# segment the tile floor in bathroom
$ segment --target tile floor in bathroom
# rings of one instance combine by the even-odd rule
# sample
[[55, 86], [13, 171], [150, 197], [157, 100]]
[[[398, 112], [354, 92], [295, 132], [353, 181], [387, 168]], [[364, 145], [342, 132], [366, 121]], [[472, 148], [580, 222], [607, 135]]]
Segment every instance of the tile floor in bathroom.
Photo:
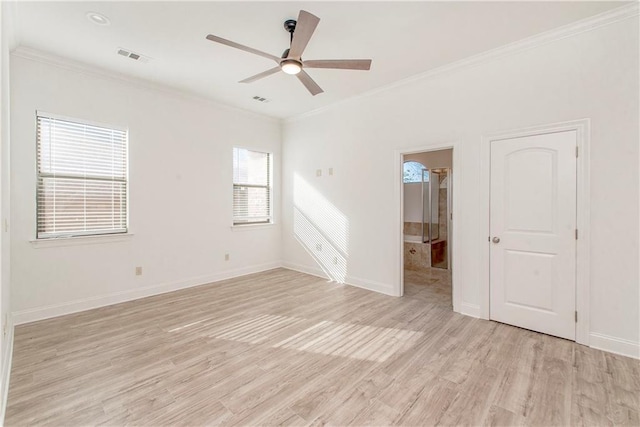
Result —
[[[450, 270], [435, 268], [426, 268], [421, 270], [405, 269], [404, 273], [405, 289], [405, 296], [423, 299], [430, 303], [452, 308], [452, 295], [451, 274]], [[419, 288], [414, 287], [413, 285], [419, 286]]]

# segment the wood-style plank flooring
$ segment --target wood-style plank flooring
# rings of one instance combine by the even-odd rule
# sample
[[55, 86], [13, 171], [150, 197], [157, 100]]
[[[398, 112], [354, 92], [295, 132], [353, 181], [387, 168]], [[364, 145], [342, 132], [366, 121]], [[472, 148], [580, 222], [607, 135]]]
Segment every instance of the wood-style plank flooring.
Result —
[[447, 274], [407, 272], [405, 298], [390, 297], [287, 270], [280, 269], [16, 327], [6, 425], [154, 425], [546, 425], [639, 425], [640, 371], [639, 361], [591, 349], [568, 341], [501, 324], [459, 315], [451, 311], [450, 288]]

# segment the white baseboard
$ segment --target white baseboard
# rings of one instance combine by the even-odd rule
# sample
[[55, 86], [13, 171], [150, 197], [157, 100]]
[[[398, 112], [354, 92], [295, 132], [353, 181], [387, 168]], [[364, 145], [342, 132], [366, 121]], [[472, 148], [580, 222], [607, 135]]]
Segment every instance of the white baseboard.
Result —
[[[212, 275], [202, 276], [174, 282], [156, 285], [132, 290], [117, 292], [111, 294], [81, 299], [58, 304], [17, 311], [12, 314], [14, 324], [18, 325], [70, 314], [146, 297], [165, 293], [196, 286], [207, 284], [281, 267], [328, 279], [327, 275], [319, 268], [290, 263], [283, 263], [279, 261], [227, 271]], [[389, 295], [394, 296], [392, 287], [384, 284], [348, 276], [346, 284]]]
[[211, 275], [203, 276], [131, 290], [123, 291], [105, 295], [81, 299], [59, 304], [18, 311], [12, 314], [14, 325], [18, 325], [74, 313], [110, 305], [178, 290], [211, 283], [282, 267], [282, 262], [277, 261], [268, 263], [226, 271]]
[[391, 285], [379, 282], [377, 282], [352, 276], [347, 276], [347, 284], [353, 286], [369, 290], [391, 296], [401, 296], [396, 293]]
[[300, 264], [293, 263], [287, 262], [283, 262], [281, 267], [291, 270], [311, 275], [325, 279], [330, 280], [328, 276], [319, 268], [315, 267], [311, 267]]
[[[351, 276], [347, 276], [345, 284], [348, 285], [376, 292], [391, 296], [398, 296], [391, 285]], [[292, 270], [323, 278], [323, 279], [332, 280], [327, 276], [322, 269], [315, 267], [310, 267], [305, 265], [287, 262], [283, 262], [282, 267]]]
[[[190, 279], [157, 285], [95, 297], [82, 299], [60, 304], [19, 311], [9, 316], [8, 331], [6, 351], [2, 358], [3, 362], [0, 381], [1, 414], [0, 420], [3, 420], [8, 390], [13, 345], [14, 325], [18, 325], [74, 313], [183, 289], [216, 282], [281, 267], [330, 280], [326, 274], [319, 268], [295, 263], [277, 261], [258, 265], [231, 270], [212, 275], [195, 277]], [[597, 333], [590, 333], [590, 347], [625, 356], [640, 359], [640, 343], [628, 340]], [[390, 285], [350, 276], [345, 284], [396, 297]], [[460, 313], [469, 316], [480, 318], [480, 306], [462, 301], [460, 305]]]
[[460, 314], [478, 318], [481, 318], [481, 314], [480, 307], [478, 304], [473, 304], [466, 302], [462, 302], [460, 305]]
[[7, 321], [7, 329], [8, 333], [5, 339], [7, 343], [5, 352], [2, 356], [2, 362], [0, 384], [0, 396], [1, 400], [0, 415], [0, 425], [4, 426], [4, 420], [6, 411], [8, 395], [13, 352], [14, 334], [14, 326], [12, 316], [9, 314]]
[[640, 359], [640, 343], [624, 339], [619, 338], [597, 333], [590, 333], [590, 339], [589, 346], [593, 348], [621, 355], [637, 359]]

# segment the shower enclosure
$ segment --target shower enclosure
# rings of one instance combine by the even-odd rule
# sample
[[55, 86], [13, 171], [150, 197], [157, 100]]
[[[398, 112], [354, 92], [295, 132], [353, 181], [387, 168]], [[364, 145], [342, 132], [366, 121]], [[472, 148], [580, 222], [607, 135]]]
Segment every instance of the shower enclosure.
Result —
[[422, 174], [422, 243], [429, 243], [430, 257], [430, 267], [449, 269], [450, 267], [450, 251], [448, 247], [448, 230], [450, 215], [450, 169], [439, 168], [435, 169], [428, 169], [424, 168]]

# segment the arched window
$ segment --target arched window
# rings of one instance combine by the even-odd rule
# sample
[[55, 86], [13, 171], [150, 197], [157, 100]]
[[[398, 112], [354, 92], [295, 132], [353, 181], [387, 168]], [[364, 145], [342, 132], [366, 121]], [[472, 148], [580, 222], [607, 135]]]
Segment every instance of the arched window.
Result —
[[[422, 173], [423, 169], [426, 169], [424, 165], [418, 162], [414, 161], [408, 161], [404, 162], [403, 171], [403, 183], [418, 183], [422, 182]], [[425, 173], [425, 182], [428, 182], [429, 175]]]

